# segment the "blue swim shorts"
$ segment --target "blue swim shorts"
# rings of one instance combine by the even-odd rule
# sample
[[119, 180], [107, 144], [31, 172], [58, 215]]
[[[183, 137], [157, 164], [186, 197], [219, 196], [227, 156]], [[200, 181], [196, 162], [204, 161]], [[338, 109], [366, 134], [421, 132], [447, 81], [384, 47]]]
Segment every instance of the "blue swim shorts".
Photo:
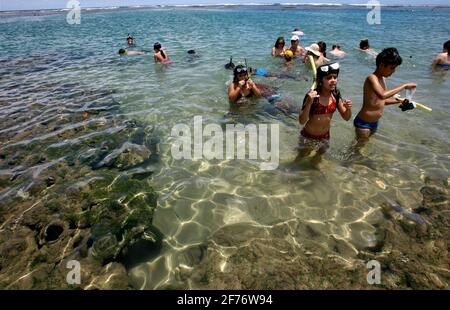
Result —
[[378, 121], [372, 122], [366, 122], [361, 119], [357, 116], [356, 116], [354, 120], [354, 125], [356, 128], [369, 129], [374, 131], [377, 129], [378, 125]]

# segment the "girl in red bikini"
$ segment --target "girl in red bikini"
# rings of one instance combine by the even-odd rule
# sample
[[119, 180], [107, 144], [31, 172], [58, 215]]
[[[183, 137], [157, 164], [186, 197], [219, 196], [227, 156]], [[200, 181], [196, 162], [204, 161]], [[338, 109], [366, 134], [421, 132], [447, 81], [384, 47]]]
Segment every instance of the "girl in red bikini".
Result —
[[297, 160], [307, 156], [315, 149], [316, 153], [313, 159], [313, 164], [316, 165], [320, 162], [322, 153], [323, 155], [329, 146], [330, 130], [331, 120], [334, 113], [337, 109], [344, 120], [348, 121], [351, 117], [351, 113], [352, 101], [343, 99], [336, 87], [339, 73], [339, 63], [333, 63], [320, 66], [317, 69], [317, 88], [308, 92], [304, 99], [302, 108], [299, 114], [299, 120], [300, 124], [305, 125], [301, 131], [300, 142], [300, 151]]

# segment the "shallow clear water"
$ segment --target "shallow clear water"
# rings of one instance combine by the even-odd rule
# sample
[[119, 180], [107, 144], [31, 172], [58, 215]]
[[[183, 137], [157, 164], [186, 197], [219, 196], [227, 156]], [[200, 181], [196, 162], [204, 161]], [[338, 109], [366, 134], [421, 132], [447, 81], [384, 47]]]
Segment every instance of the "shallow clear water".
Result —
[[[421, 197], [419, 191], [427, 176], [448, 181], [450, 161], [450, 109], [447, 103], [450, 96], [450, 82], [447, 74], [430, 70], [432, 59], [448, 38], [450, 9], [397, 8], [382, 9], [382, 25], [368, 25], [366, 21], [367, 10], [352, 8], [339, 9], [319, 8], [312, 9], [234, 8], [230, 9], [160, 9], [83, 14], [81, 25], [67, 25], [64, 15], [2, 18], [0, 22], [0, 147], [3, 151], [13, 150], [25, 158], [44, 152], [50, 160], [48, 164], [13, 165], [2, 160], [0, 174], [8, 175], [20, 170], [36, 175], [70, 156], [88, 156], [82, 142], [94, 135], [101, 137], [117, 134], [132, 119], [152, 126], [159, 137], [157, 160], [141, 168], [154, 173], [147, 181], [159, 195], [153, 223], [164, 235], [163, 249], [157, 257], [130, 270], [131, 283], [138, 288], [157, 288], [172, 281], [176, 269], [186, 263], [180, 253], [190, 247], [206, 242], [215, 231], [226, 225], [238, 223], [267, 227], [284, 222], [298, 222], [315, 229], [315, 237], [300, 233], [295, 241], [300, 246], [328, 253], [333, 251], [332, 238], [343, 239], [349, 249], [339, 254], [348, 258], [354, 257], [359, 250], [376, 244], [375, 224], [384, 221], [379, 206], [385, 201], [379, 192], [409, 208], [417, 206]], [[293, 166], [300, 124], [275, 109], [263, 98], [241, 115], [231, 115], [225, 87], [232, 75], [222, 67], [232, 55], [235, 63], [247, 61], [250, 66], [276, 71], [282, 67], [281, 61], [270, 58], [271, 47], [278, 36], [285, 36], [287, 42], [293, 27], [301, 27], [307, 36], [301, 40], [303, 47], [320, 40], [327, 42], [329, 48], [336, 41], [350, 54], [341, 61], [340, 88], [344, 96], [353, 100], [355, 116], [361, 106], [363, 80], [375, 68], [374, 60], [353, 50], [362, 38], [368, 38], [376, 50], [391, 46], [397, 47], [404, 61], [389, 82], [390, 86], [410, 81], [418, 83], [416, 99], [433, 108], [433, 113], [417, 110], [402, 112], [395, 106], [387, 107], [377, 134], [363, 150], [365, 159], [352, 161], [347, 158], [354, 138], [353, 126], [336, 115], [333, 120], [331, 147], [325, 156], [320, 172], [307, 165]], [[280, 125], [280, 165], [275, 171], [262, 171], [255, 162], [244, 160], [175, 160], [171, 155], [171, 128], [177, 124], [188, 124], [192, 129], [194, 116], [202, 116], [204, 123], [222, 124], [237, 121], [245, 123], [274, 123]], [[165, 67], [153, 63], [152, 55], [119, 58], [116, 51], [123, 47], [128, 33], [134, 34], [138, 48], [151, 50], [153, 42], [160, 41], [174, 63]], [[311, 82], [255, 77], [256, 81], [276, 87], [284, 100], [299, 104]], [[28, 188], [31, 180], [23, 178], [10, 187], [0, 188], [0, 202], [5, 203]], [[87, 126], [93, 130], [87, 135], [76, 135], [65, 140], [64, 133]], [[84, 110], [108, 111], [107, 116], [95, 115], [86, 120], [80, 115]], [[310, 75], [297, 63], [293, 72], [302, 78]], [[192, 58], [185, 52], [195, 48], [199, 57]]]

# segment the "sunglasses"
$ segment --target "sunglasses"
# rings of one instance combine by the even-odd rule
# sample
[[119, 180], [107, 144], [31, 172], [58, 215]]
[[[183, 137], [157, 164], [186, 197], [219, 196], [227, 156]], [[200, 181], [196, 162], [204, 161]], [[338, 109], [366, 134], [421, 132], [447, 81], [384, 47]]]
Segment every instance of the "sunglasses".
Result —
[[339, 67], [339, 63], [332, 63], [334, 64], [325, 65], [318, 68], [319, 69], [324, 73], [328, 73], [330, 71], [335, 71], [339, 70], [340, 66]]
[[238, 74], [243, 73], [247, 73], [248, 69], [245, 67], [241, 67], [243, 68], [236, 68], [236, 71]]

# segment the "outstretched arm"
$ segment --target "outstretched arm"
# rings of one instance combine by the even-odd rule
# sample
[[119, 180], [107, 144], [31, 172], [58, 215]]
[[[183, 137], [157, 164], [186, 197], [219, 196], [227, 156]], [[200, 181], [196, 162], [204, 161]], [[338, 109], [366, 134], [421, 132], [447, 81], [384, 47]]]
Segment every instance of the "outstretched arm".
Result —
[[373, 74], [368, 77], [368, 81], [370, 84], [373, 90], [378, 97], [379, 98], [385, 100], [395, 95], [404, 89], [411, 89], [416, 87], [417, 85], [414, 83], [408, 83], [400, 85], [393, 89], [389, 90], [384, 90], [380, 83], [375, 75], [374, 76]]
[[396, 98], [390, 98], [385, 101], [385, 105], [400, 104], [404, 102]]

